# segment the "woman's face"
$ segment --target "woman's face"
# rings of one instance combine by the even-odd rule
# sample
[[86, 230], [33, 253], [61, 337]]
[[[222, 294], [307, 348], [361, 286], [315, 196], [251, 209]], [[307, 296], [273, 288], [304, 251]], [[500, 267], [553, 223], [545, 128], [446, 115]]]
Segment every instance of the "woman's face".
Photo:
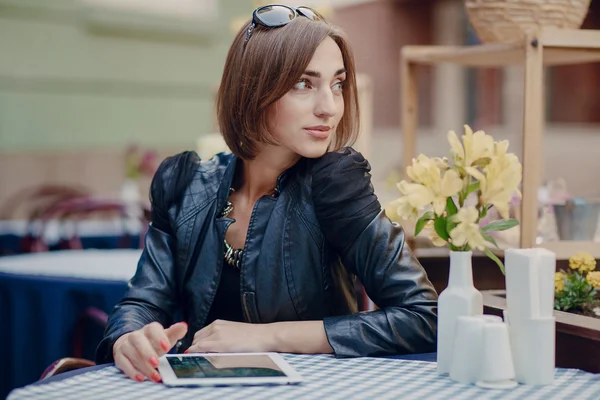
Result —
[[346, 74], [342, 54], [338, 46], [331, 38], [327, 37], [317, 48], [306, 70], [294, 87], [275, 103], [269, 121], [270, 131], [281, 147], [285, 148], [298, 155], [309, 158], [321, 157], [327, 150], [344, 112], [343, 93], [342, 89], [346, 79]]

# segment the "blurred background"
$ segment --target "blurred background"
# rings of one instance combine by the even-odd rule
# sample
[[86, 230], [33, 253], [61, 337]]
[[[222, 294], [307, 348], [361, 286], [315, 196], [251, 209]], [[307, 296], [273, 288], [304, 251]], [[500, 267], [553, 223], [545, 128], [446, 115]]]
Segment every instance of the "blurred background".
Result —
[[[28, 261], [0, 264], [0, 325], [12, 328], [0, 331], [0, 340], [11, 353], [0, 364], [0, 398], [11, 388], [33, 382], [53, 360], [70, 355], [91, 358], [107, 314], [120, 297], [140, 255], [140, 237], [147, 222], [148, 186], [153, 172], [164, 157], [186, 150], [197, 150], [204, 159], [223, 149], [214, 114], [214, 100], [227, 50], [236, 31], [250, 18], [253, 9], [269, 2], [243, 0], [0, 0], [0, 256], [63, 249], [105, 249], [111, 254], [74, 252], [77, 258], [33, 258]], [[371, 161], [375, 190], [384, 204], [400, 195], [394, 185], [401, 177], [403, 140], [400, 116], [400, 52], [403, 45], [475, 45], [480, 43], [465, 13], [465, 0], [283, 0], [283, 4], [312, 6], [347, 32], [354, 49], [359, 76], [359, 92], [363, 123], [356, 147]], [[446, 134], [451, 128], [461, 134], [463, 123], [484, 130], [496, 139], [510, 139], [510, 149], [522, 158], [523, 90], [523, 67], [472, 69], [453, 65], [419, 66], [418, 75], [419, 123], [417, 153], [442, 156], [448, 153]], [[600, 65], [593, 63], [545, 69], [546, 124], [543, 142], [543, 183], [558, 182], [572, 196], [600, 195], [596, 172], [600, 169]], [[582, 27], [586, 29], [600, 29], [600, 0], [593, 0]], [[82, 321], [98, 325], [94, 339], [82, 344], [86, 325]], [[39, 279], [33, 289], [31, 277], [52, 275], [52, 280]], [[82, 223], [75, 226], [55, 221], [73, 218]], [[110, 215], [90, 224], [93, 215]], [[116, 248], [130, 253], [114, 253]]]
[[[198, 139], [216, 132], [213, 102], [224, 59], [234, 33], [262, 1], [238, 0], [79, 0], [0, 0], [0, 208], [16, 193], [28, 187], [51, 182], [82, 186], [95, 193], [117, 196], [126, 177], [126, 152], [132, 145], [157, 152], [159, 161], [166, 155], [197, 147]], [[359, 72], [363, 77], [363, 106], [366, 110], [364, 142], [359, 146], [371, 159], [377, 192], [385, 201], [397, 195], [394, 189], [389, 194], [385, 181], [401, 163], [402, 135], [400, 128], [400, 47], [406, 44], [477, 44], [477, 39], [466, 18], [463, 0], [308, 0], [288, 3], [314, 6], [347, 32], [354, 47]], [[522, 127], [522, 66], [499, 69], [470, 69], [452, 65], [420, 68], [419, 75], [420, 123], [418, 151], [433, 155], [446, 153], [445, 135], [449, 129], [461, 130], [464, 122], [498, 137], [511, 139], [511, 148], [519, 153]], [[600, 137], [596, 133], [600, 117], [600, 65], [596, 64], [548, 68], [546, 76], [547, 126], [544, 145], [545, 179], [564, 177], [575, 195], [589, 191], [582, 170], [594, 171], [600, 166], [593, 152], [600, 147]], [[600, 1], [593, 1], [583, 27], [595, 29], [600, 25]], [[593, 168], [583, 167], [583, 161], [592, 162]], [[142, 197], [147, 192], [142, 181]]]

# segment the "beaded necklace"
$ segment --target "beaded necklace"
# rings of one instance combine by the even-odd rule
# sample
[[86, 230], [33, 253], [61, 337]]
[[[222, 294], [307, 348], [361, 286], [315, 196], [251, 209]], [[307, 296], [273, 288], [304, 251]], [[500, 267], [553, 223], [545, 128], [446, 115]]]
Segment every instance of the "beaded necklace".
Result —
[[[235, 249], [224, 239], [225, 250], [224, 259], [229, 265], [239, 269], [243, 253], [243, 249]], [[220, 217], [226, 217], [230, 214], [233, 209], [233, 205], [229, 199]], [[235, 189], [230, 188], [229, 194], [233, 193]]]
[[[239, 269], [240, 267], [241, 261], [243, 254], [243, 249], [234, 249], [225, 239], [224, 242], [225, 248], [225, 252], [224, 256], [225, 260], [229, 265]], [[221, 217], [226, 217], [230, 214], [233, 209], [233, 205], [228, 198], [225, 208], [221, 214]], [[275, 188], [272, 195], [276, 197], [278, 196], [279, 192], [277, 188]], [[228, 194], [231, 195], [235, 190], [231, 187]]]

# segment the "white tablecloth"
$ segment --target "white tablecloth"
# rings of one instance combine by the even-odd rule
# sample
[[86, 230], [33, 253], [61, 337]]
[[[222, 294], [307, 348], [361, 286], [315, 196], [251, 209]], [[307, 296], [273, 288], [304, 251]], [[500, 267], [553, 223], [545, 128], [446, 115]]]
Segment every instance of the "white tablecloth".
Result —
[[[76, 232], [79, 236], [118, 236], [126, 234], [135, 235], [139, 234], [142, 229], [142, 223], [137, 219], [109, 219], [107, 220], [57, 221], [59, 220], [53, 220], [48, 221], [43, 233], [44, 240], [49, 243], [55, 242], [65, 235], [70, 236]], [[29, 221], [23, 220], [0, 220], [0, 235], [7, 235], [24, 236], [30, 233], [31, 228], [37, 233], [41, 229], [41, 225], [39, 221], [35, 221], [31, 226]]]
[[327, 355], [288, 355], [284, 358], [304, 377], [305, 382], [299, 385], [276, 386], [184, 388], [172, 388], [148, 381], [141, 383], [128, 379], [115, 367], [109, 367], [47, 384], [16, 389], [9, 395], [8, 400], [32, 399], [56, 400], [95, 399], [187, 399], [191, 400], [202, 399], [230, 400], [243, 399], [326, 399], [330, 400], [371, 399], [421, 399], [425, 400], [468, 399], [521, 399], [534, 400], [571, 399], [575, 400], [600, 399], [600, 376], [572, 369], [556, 369], [554, 384], [546, 386], [532, 386], [520, 385], [513, 389], [503, 390], [482, 389], [474, 385], [465, 385], [454, 382], [447, 377], [438, 375], [436, 371], [436, 363], [430, 362], [377, 358], [362, 358], [340, 359]]
[[138, 249], [116, 249], [112, 250], [70, 250], [35, 253], [2, 257], [0, 259], [0, 273], [77, 278], [122, 281], [128, 281], [135, 273], [142, 250]]

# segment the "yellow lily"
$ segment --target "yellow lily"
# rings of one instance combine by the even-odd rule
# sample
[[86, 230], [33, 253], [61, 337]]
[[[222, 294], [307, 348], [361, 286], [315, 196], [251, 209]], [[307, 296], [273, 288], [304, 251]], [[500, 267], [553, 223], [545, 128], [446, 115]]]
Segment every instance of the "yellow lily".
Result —
[[495, 148], [493, 137], [480, 130], [474, 133], [469, 125], [464, 125], [465, 133], [462, 138], [462, 144], [454, 131], [449, 131], [447, 136], [455, 161], [457, 165], [464, 168], [472, 166], [475, 163], [485, 161], [485, 162], [493, 156]]
[[522, 171], [522, 167], [517, 157], [513, 154], [506, 154], [502, 156], [493, 157], [490, 163], [484, 168], [482, 172], [473, 167], [466, 167], [467, 173], [479, 181], [481, 194], [480, 203], [493, 205], [504, 219], [509, 219], [509, 206], [513, 193], [522, 196], [518, 188], [521, 181]]
[[[417, 189], [421, 194], [419, 199], [429, 199], [433, 206], [434, 212], [438, 215], [442, 215], [446, 207], [447, 198], [456, 195], [463, 187], [463, 182], [456, 170], [448, 169], [447, 160], [439, 158], [429, 158], [422, 154], [413, 160], [412, 166], [407, 167], [407, 174], [411, 180], [422, 187], [410, 189], [406, 187], [404, 190], [410, 190], [413, 194]], [[417, 201], [410, 201], [415, 206], [422, 203]], [[424, 188], [428, 189], [429, 193], [425, 195], [426, 190]], [[398, 188], [402, 191], [404, 189]]]
[[476, 208], [472, 206], [468, 206], [459, 210], [453, 219], [457, 224], [457, 226], [451, 230], [449, 234], [452, 240], [451, 243], [457, 247], [462, 247], [468, 244], [471, 249], [478, 249], [482, 251], [486, 249], [486, 242], [481, 233], [478, 224], [479, 214]]
[[434, 194], [433, 204], [433, 208], [436, 215], [442, 215], [446, 207], [447, 198], [456, 195], [463, 187], [463, 181], [457, 171], [453, 170], [447, 170], [439, 180], [439, 175], [437, 180], [431, 188]]
[[422, 209], [433, 201], [434, 195], [430, 188], [427, 187], [418, 183], [410, 183], [405, 181], [401, 181], [398, 185], [398, 188], [405, 197], [407, 202], [414, 208], [418, 210]]

